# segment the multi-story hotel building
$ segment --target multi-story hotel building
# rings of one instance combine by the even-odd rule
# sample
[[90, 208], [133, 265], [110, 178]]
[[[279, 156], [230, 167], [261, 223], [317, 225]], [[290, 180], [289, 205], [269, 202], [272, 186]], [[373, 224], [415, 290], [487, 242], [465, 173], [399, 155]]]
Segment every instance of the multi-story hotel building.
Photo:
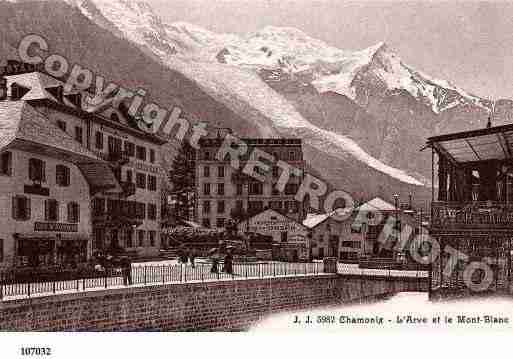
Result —
[[249, 160], [249, 156], [255, 148], [266, 152], [275, 158], [275, 162], [281, 160], [303, 172], [304, 164], [301, 139], [259, 138], [252, 138], [240, 139], [248, 145], [247, 153], [242, 156], [239, 169], [231, 168], [228, 155], [223, 162], [216, 159], [216, 155], [223, 142], [222, 135], [215, 138], [204, 138], [199, 141], [200, 147], [196, 155], [195, 177], [196, 185], [196, 216], [199, 223], [206, 227], [223, 228], [226, 220], [232, 218], [240, 220], [242, 216], [246, 218], [270, 208], [301, 222], [304, 211], [303, 206], [294, 199], [303, 177], [292, 174], [283, 192], [278, 191], [275, 186], [282, 171], [278, 166], [274, 165], [270, 171], [261, 174], [265, 176], [265, 181], [263, 182], [243, 174], [242, 170]]
[[[115, 248], [123, 248], [140, 256], [152, 256], [157, 254], [160, 247], [160, 225], [161, 189], [164, 173], [160, 165], [160, 146], [165, 143], [163, 139], [139, 128], [136, 119], [128, 115], [122, 106], [105, 106], [101, 109], [88, 108], [83, 95], [78, 92], [65, 93], [62, 82], [44, 73], [35, 71], [27, 73], [5, 75], [4, 80], [8, 99], [12, 101], [20, 101], [29, 105], [55, 127], [68, 136], [78, 145], [94, 155], [108, 165], [101, 168], [88, 168], [96, 182], [89, 186], [89, 198], [77, 198], [77, 202], [90, 210], [91, 252], [102, 251]], [[112, 176], [115, 181], [108, 186], [104, 185]]]
[[[0, 101], [0, 267], [8, 267], [29, 265], [33, 266], [85, 261], [91, 255], [91, 187], [100, 190], [121, 190], [116, 180], [108, 168], [108, 164], [65, 133], [25, 101]], [[99, 172], [106, 173], [100, 178], [95, 174]]]

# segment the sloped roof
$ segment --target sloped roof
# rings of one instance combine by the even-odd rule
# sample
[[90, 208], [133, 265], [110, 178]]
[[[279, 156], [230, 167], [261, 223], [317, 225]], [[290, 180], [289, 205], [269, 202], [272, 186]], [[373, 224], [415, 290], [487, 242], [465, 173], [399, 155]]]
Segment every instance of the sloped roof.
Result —
[[28, 151], [50, 156], [54, 156], [77, 165], [82, 171], [88, 182], [92, 185], [100, 187], [110, 187], [120, 190], [119, 185], [107, 163], [99, 158], [50, 121], [33, 107], [24, 101], [0, 101], [0, 149], [13, 147]]
[[69, 152], [83, 157], [83, 163], [89, 159], [95, 161], [102, 161], [95, 154], [81, 145], [69, 135], [53, 124], [43, 115], [24, 101], [2, 101], [0, 104], [0, 147], [4, 147], [16, 140], [22, 140], [40, 144]]
[[6, 76], [7, 84], [8, 88], [14, 83], [15, 83], [30, 90], [20, 99], [23, 100], [30, 100], [49, 99], [57, 102], [57, 99], [45, 89], [54, 87], [61, 86], [63, 83], [47, 75], [37, 72], [31, 72], [18, 75], [14, 75]]
[[358, 211], [396, 211], [397, 209], [395, 206], [378, 197], [375, 198], [365, 203], [358, 208]]
[[319, 214], [313, 214], [309, 213], [306, 218], [303, 222], [303, 225], [311, 229], [317, 226], [322, 223], [326, 220], [332, 215], [327, 213]]
[[[267, 213], [273, 214], [281, 218], [294, 222], [300, 226], [305, 227], [302, 223], [298, 222], [293, 218], [287, 216], [277, 211], [270, 208], [268, 208], [248, 218], [246, 221], [256, 217], [264, 214]], [[238, 224], [240, 225], [238, 226], [243, 225], [247, 222], [245, 222], [245, 221]]]

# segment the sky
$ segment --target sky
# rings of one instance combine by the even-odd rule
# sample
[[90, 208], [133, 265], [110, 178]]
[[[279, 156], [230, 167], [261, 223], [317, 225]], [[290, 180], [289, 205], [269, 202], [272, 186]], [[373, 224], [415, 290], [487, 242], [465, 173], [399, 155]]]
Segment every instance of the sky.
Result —
[[444, 79], [472, 93], [487, 98], [513, 98], [513, 2], [439, 2], [435, 1], [413, 2], [385, 1], [302, 0], [147, 0], [162, 18], [169, 22], [184, 21], [196, 24], [216, 32], [237, 33], [242, 34], [256, 31], [268, 25], [296, 27], [312, 37], [320, 39], [333, 46], [347, 50], [359, 50], [383, 41], [407, 64], [434, 77]]

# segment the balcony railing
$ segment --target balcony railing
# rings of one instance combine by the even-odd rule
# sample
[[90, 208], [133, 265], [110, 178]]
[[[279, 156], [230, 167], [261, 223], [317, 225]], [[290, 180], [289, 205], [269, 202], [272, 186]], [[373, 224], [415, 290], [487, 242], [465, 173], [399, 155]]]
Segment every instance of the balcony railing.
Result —
[[119, 165], [123, 165], [129, 162], [130, 158], [130, 157], [126, 151], [111, 151], [113, 152], [102, 153], [100, 152], [99, 154], [103, 160]]
[[451, 229], [470, 229], [474, 228], [479, 229], [513, 229], [513, 204], [509, 203], [488, 201], [486, 202], [469, 202], [465, 203], [457, 202], [433, 202], [432, 207], [432, 228], [440, 230]]
[[123, 190], [122, 195], [126, 197], [128, 197], [136, 194], [136, 184], [132, 182], [125, 181], [121, 181], [120, 183]]

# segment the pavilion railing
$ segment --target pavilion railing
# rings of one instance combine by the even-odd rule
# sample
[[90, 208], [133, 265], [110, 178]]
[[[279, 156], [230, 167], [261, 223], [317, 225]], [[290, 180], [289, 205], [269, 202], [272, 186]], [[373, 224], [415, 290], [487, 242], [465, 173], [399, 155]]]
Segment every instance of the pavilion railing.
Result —
[[497, 202], [491, 201], [481, 202], [476, 201], [472, 202], [432, 202], [432, 220], [431, 224], [432, 228], [448, 229], [469, 228], [513, 228], [513, 203]]

